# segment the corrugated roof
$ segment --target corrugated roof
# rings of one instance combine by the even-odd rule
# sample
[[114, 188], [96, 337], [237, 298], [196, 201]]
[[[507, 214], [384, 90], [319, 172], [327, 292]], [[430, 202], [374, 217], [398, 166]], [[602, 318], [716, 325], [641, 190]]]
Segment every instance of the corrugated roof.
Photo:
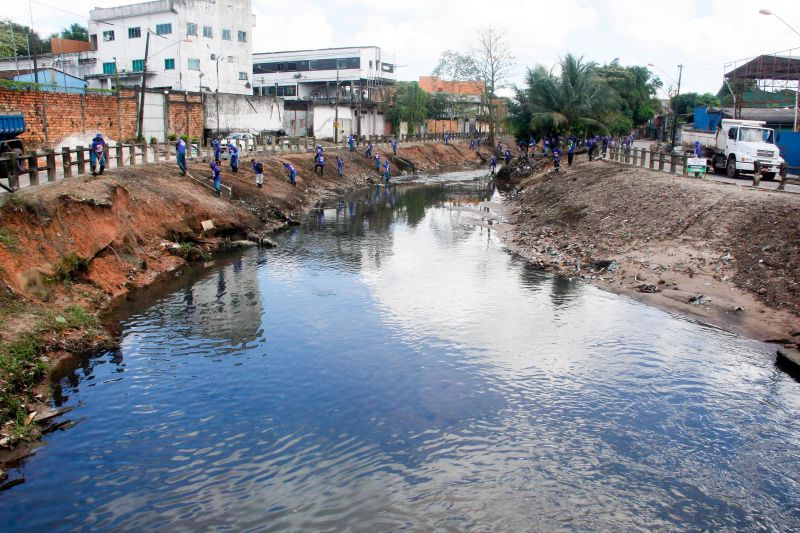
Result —
[[[744, 120], [761, 120], [771, 124], [782, 123], [792, 124], [794, 122], [795, 112], [794, 107], [789, 108], [742, 108], [740, 111], [740, 118]], [[730, 107], [726, 107], [721, 109], [726, 118], [732, 118], [734, 115], [734, 110]]]
[[800, 57], [787, 56], [783, 55], [761, 55], [725, 74], [725, 78], [739, 78], [769, 80], [777, 80], [794, 81], [800, 79]]

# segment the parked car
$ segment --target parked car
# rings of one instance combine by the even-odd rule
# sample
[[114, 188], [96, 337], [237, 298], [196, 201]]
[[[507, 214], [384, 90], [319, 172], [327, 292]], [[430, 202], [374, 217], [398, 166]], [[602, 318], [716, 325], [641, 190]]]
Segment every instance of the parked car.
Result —
[[240, 149], [249, 150], [254, 150], [255, 146], [255, 139], [252, 134], [245, 132], [232, 132], [225, 138], [221, 140], [221, 144], [223, 147], [227, 147], [228, 143], [236, 141]]

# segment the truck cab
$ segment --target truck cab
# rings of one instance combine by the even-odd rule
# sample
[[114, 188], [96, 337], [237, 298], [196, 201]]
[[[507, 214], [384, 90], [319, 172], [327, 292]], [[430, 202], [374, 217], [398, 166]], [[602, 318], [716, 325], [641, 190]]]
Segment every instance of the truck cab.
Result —
[[780, 152], [775, 143], [775, 133], [773, 129], [764, 127], [764, 121], [733, 120], [723, 119], [717, 134], [717, 147], [719, 151], [714, 157], [713, 164], [716, 170], [724, 169], [727, 176], [733, 178], [741, 172], [753, 173], [756, 160], [760, 163], [761, 172], [765, 179], [770, 179], [775, 177], [784, 161], [780, 156]]

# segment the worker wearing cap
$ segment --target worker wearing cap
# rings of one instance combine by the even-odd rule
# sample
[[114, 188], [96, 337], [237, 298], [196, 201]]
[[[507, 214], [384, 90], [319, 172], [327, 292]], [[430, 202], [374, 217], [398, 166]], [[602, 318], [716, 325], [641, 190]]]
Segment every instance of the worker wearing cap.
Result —
[[[106, 161], [105, 158], [105, 148], [106, 144], [101, 134], [97, 133], [91, 144], [90, 153], [90, 164], [92, 171], [92, 175], [102, 175], [104, 170]], [[97, 172], [97, 168], [99, 165], [99, 172]]]

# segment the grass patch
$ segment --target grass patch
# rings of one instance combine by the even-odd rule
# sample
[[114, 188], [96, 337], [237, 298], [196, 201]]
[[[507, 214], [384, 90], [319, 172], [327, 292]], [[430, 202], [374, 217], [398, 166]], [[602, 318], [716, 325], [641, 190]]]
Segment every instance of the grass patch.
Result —
[[72, 281], [76, 273], [87, 271], [89, 263], [86, 259], [82, 258], [73, 252], [71, 252], [62, 256], [61, 258], [55, 267], [55, 279], [60, 282], [67, 281]]
[[43, 346], [37, 335], [33, 333], [28, 333], [16, 341], [9, 343], [0, 343], [0, 423], [12, 422], [12, 438], [16, 440], [25, 440], [31, 432], [25, 423], [28, 415], [24, 400], [30, 398], [32, 390], [44, 375], [47, 368], [40, 355]]
[[0, 244], [7, 248], [12, 250], [16, 248], [17, 240], [15, 236], [11, 234], [7, 228], [0, 228]]

